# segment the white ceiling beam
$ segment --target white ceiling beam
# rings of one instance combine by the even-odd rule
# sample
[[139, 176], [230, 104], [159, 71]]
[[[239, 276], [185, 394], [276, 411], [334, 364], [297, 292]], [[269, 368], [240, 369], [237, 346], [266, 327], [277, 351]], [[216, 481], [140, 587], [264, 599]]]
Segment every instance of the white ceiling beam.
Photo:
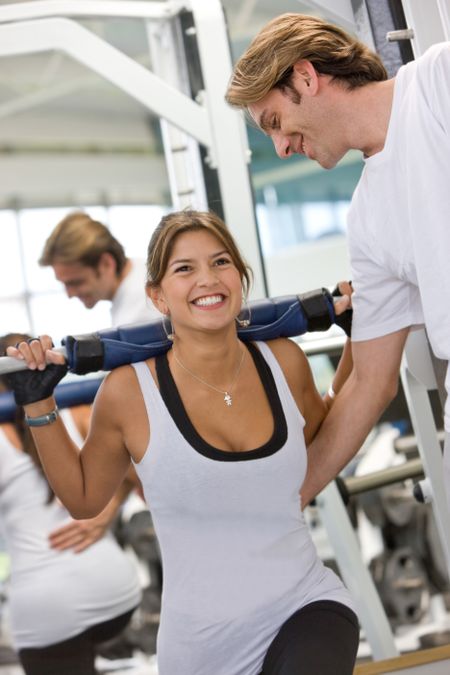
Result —
[[[45, 84], [49, 78], [48, 72], [54, 70], [53, 66], [56, 62], [55, 57], [62, 57], [61, 52], [55, 52], [49, 60], [47, 68], [43, 75], [39, 88], [0, 104], [0, 120], [20, 112], [21, 113], [42, 106], [49, 102], [54, 101], [76, 92], [88, 89], [99, 88], [99, 79], [95, 74], [91, 73], [53, 84]], [[148, 59], [148, 54], [134, 60], [143, 65]]]
[[206, 110], [186, 96], [167, 84], [148, 70], [80, 25], [68, 19], [52, 18], [4, 25], [0, 26], [0, 56], [12, 56], [54, 50], [63, 51], [112, 83], [157, 115], [167, 120], [190, 135], [205, 146], [210, 148], [211, 142], [210, 126]]
[[79, 194], [94, 194], [106, 196], [114, 203], [119, 203], [122, 198], [128, 204], [134, 199], [136, 203], [163, 203], [168, 199], [169, 187], [164, 157], [107, 154], [97, 155], [86, 155], [82, 153], [56, 157], [52, 154], [25, 154], [16, 155], [1, 154], [0, 159], [0, 174], [2, 178], [0, 185], [0, 209], [13, 199], [31, 204], [50, 205], [67, 201], [71, 202], [71, 196]]
[[184, 7], [186, 3], [173, 1], [161, 2], [147, 2], [128, 0], [37, 0], [0, 6], [0, 23], [58, 16], [63, 17], [90, 17], [141, 18], [159, 20], [169, 19], [177, 14]]

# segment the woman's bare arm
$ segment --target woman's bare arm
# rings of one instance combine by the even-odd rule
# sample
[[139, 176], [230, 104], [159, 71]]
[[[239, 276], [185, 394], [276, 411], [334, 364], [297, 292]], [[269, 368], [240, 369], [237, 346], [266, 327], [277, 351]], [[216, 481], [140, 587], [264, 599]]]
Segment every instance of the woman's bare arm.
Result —
[[[92, 421], [87, 439], [80, 451], [69, 435], [59, 415], [53, 423], [30, 427], [46, 475], [56, 495], [76, 519], [89, 518], [97, 515], [104, 509], [119, 487], [130, 465], [130, 457], [123, 440], [123, 416], [126, 409], [126, 392], [133, 376], [129, 367], [124, 367], [109, 374], [102, 383], [93, 406]], [[48, 414], [56, 409], [56, 403], [52, 393], [55, 385], [65, 371], [61, 367], [64, 362], [62, 355], [52, 349], [53, 344], [49, 335], [30, 341], [23, 341], [15, 347], [8, 347], [8, 355], [27, 362], [28, 370], [15, 375], [11, 381], [17, 402], [23, 405], [27, 417], [34, 418]]]
[[[94, 404], [90, 431], [84, 444], [80, 450], [71, 439], [61, 419], [57, 419], [53, 424], [40, 427], [30, 427], [45, 472], [55, 493], [74, 518], [90, 518], [100, 513], [112, 498], [119, 487], [130, 465], [130, 457], [124, 445], [121, 424], [121, 410], [125, 406], [120, 392], [124, 392], [124, 373], [115, 371], [106, 377], [99, 390]], [[48, 413], [56, 406], [53, 397], [24, 406], [26, 414], [33, 417]]]

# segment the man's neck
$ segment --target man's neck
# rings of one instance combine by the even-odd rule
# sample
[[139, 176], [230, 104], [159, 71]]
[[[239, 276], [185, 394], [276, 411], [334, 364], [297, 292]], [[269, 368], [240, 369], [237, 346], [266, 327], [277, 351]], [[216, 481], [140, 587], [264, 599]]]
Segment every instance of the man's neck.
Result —
[[126, 259], [125, 265], [122, 269], [121, 273], [116, 278], [116, 282], [113, 291], [113, 295], [112, 300], [117, 293], [120, 286], [123, 282], [126, 277], [128, 276], [132, 269], [132, 262], [130, 259]]
[[355, 132], [359, 136], [357, 147], [363, 152], [365, 157], [370, 157], [375, 154], [382, 151], [385, 145], [391, 115], [394, 89], [394, 79], [390, 79], [382, 82], [378, 82], [360, 89], [360, 99], [357, 108], [359, 112], [359, 119], [356, 121]]

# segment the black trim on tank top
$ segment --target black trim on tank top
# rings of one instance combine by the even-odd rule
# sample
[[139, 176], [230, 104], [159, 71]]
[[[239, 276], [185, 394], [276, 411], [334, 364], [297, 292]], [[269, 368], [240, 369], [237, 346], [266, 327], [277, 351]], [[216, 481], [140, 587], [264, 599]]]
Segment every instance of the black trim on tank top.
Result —
[[284, 446], [287, 440], [287, 425], [285, 416], [271, 369], [257, 347], [251, 343], [245, 343], [252, 357], [269, 402], [274, 422], [274, 429], [271, 438], [263, 445], [253, 450], [236, 452], [227, 451], [216, 448], [208, 443], [199, 435], [188, 416], [180, 396], [168, 364], [167, 353], [161, 354], [155, 358], [156, 371], [159, 385], [160, 393], [167, 408], [178, 429], [187, 442], [199, 453], [211, 459], [219, 461], [243, 461], [263, 458], [274, 454]]

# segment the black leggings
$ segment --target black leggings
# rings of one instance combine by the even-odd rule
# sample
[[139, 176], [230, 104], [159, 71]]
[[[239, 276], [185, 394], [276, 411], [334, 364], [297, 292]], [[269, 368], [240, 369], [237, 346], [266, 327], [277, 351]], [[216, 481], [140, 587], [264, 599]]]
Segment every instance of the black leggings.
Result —
[[98, 675], [95, 667], [96, 645], [109, 640], [116, 636], [127, 626], [134, 611], [133, 609], [111, 620], [92, 626], [80, 634], [69, 639], [41, 648], [27, 648], [19, 650], [18, 657], [26, 675]]
[[312, 602], [296, 612], [284, 623], [268, 649], [263, 665], [262, 675], [352, 675], [359, 642], [359, 625], [355, 613], [343, 604], [333, 601], [323, 601]]

